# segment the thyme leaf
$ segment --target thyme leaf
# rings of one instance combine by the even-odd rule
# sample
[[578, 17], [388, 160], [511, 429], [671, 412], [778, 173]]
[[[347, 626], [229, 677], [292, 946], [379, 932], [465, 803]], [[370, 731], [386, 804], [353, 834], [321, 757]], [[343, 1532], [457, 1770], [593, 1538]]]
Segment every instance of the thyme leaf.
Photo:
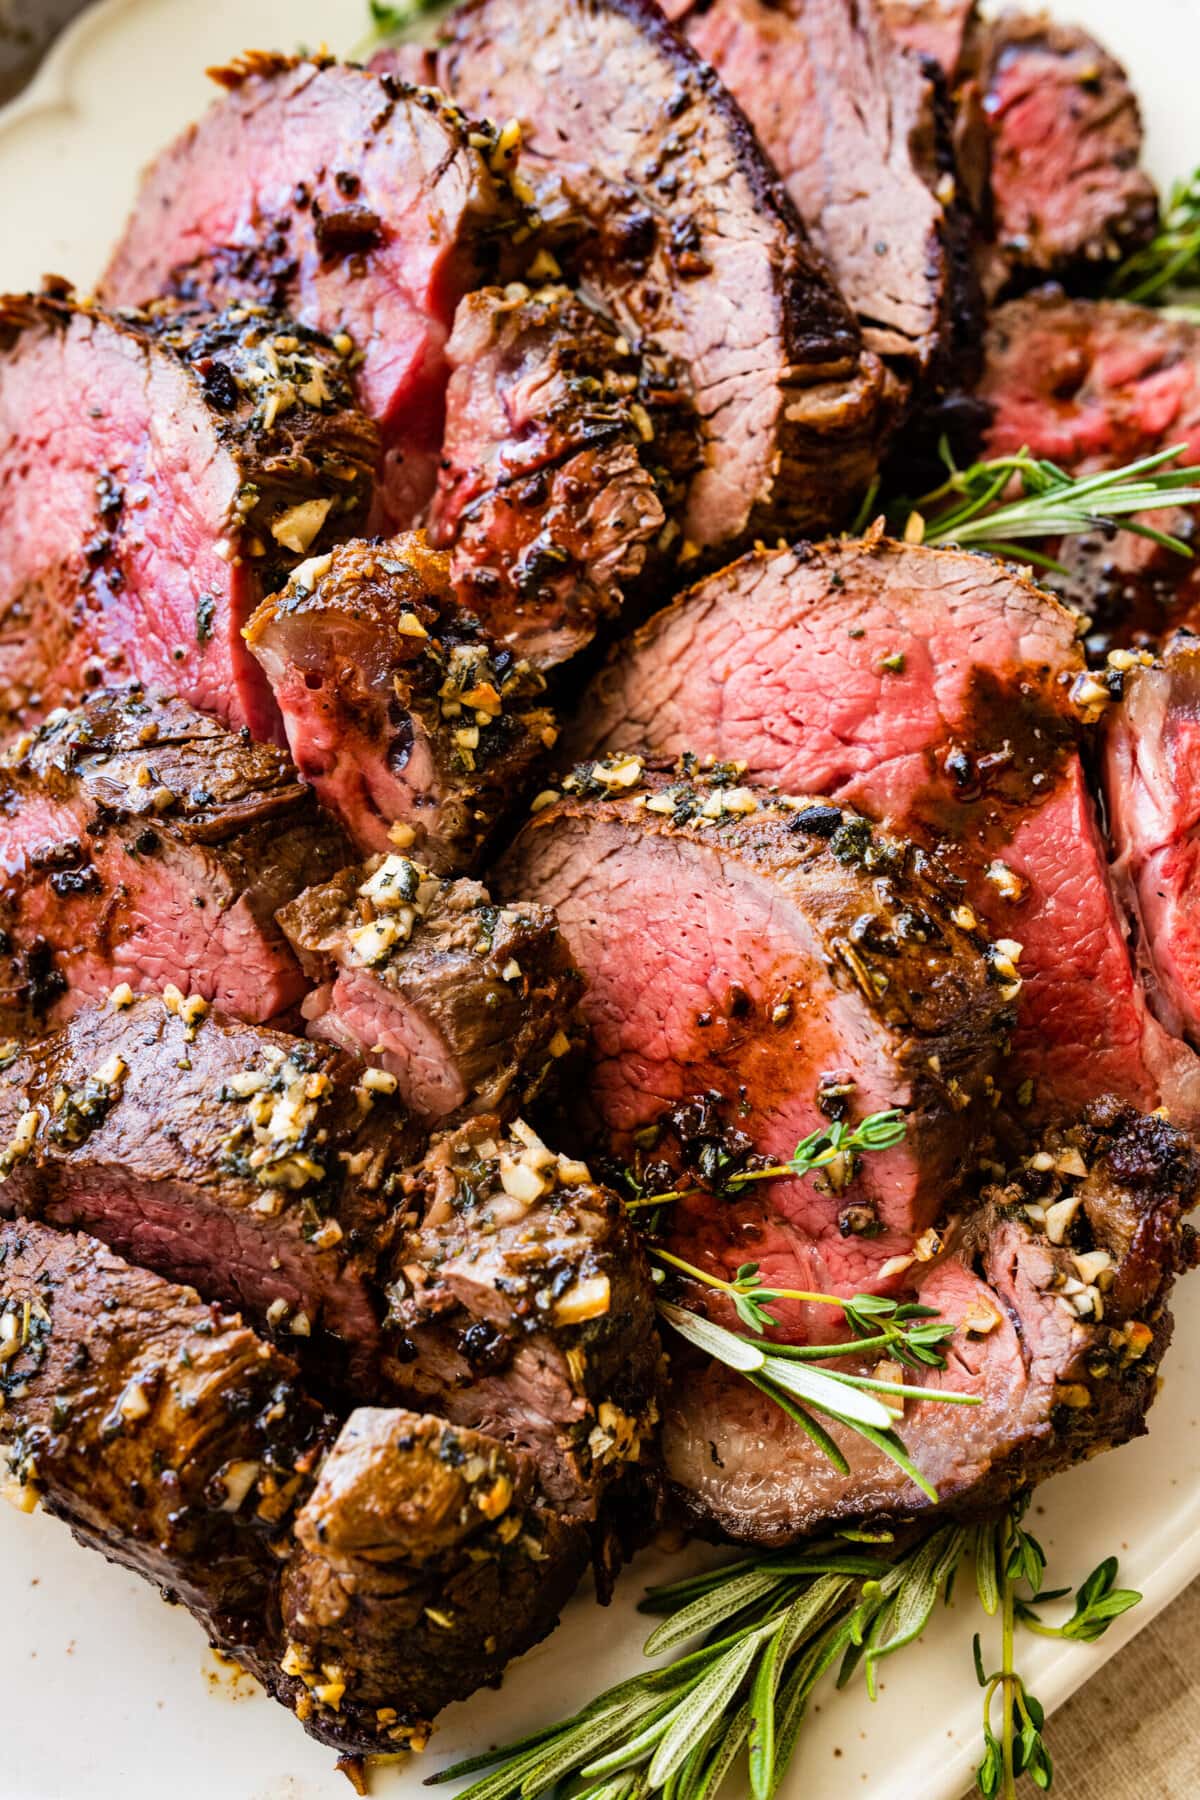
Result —
[[1200, 171], [1199, 167], [1186, 179], [1174, 185], [1163, 213], [1159, 230], [1149, 244], [1125, 259], [1113, 274], [1109, 284], [1109, 293], [1114, 297], [1133, 302], [1154, 302], [1176, 289], [1200, 286]]

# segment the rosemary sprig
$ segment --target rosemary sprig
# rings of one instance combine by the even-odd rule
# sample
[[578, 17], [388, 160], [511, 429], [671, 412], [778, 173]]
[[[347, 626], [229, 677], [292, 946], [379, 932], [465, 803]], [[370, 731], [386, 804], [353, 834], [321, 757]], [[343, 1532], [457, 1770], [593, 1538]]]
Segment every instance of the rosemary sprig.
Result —
[[[873, 1114], [854, 1125], [839, 1121], [817, 1130], [802, 1139], [786, 1162], [742, 1170], [730, 1176], [717, 1190], [721, 1198], [732, 1198], [752, 1182], [802, 1176], [837, 1163], [848, 1179], [859, 1156], [892, 1148], [904, 1139], [907, 1128], [903, 1115], [894, 1109]], [[628, 1210], [659, 1207], [709, 1190], [697, 1185], [656, 1193], [642, 1193], [632, 1171], [625, 1170], [625, 1180], [635, 1191], [634, 1197], [625, 1201]]]
[[[1035, 458], [1024, 450], [1014, 455], [980, 461], [963, 470], [956, 469], [948, 444], [943, 440], [940, 453], [949, 471], [946, 481], [914, 502], [901, 501], [888, 511], [891, 528], [908, 542], [976, 548], [1032, 562], [1053, 571], [1064, 572], [1052, 559], [1021, 546], [1031, 541], [1120, 527], [1189, 558], [1193, 552], [1181, 539], [1141, 522], [1135, 515], [1162, 507], [1200, 503], [1200, 468], [1171, 468], [1187, 445], [1162, 450], [1115, 469], [1075, 479], [1049, 460]], [[1020, 497], [1005, 499], [1015, 482]]]
[[1200, 285], [1200, 169], [1196, 169], [1189, 178], [1174, 185], [1162, 216], [1159, 231], [1149, 244], [1126, 259], [1114, 273], [1109, 284], [1111, 296], [1133, 302], [1151, 302], [1176, 288]]

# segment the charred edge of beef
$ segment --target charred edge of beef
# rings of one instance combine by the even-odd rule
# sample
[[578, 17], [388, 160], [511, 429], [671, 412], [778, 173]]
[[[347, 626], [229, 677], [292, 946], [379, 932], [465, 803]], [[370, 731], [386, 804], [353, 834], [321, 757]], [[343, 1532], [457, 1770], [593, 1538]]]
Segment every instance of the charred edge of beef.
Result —
[[137, 991], [161, 991], [168, 982], [251, 1022], [272, 1018], [299, 1003], [305, 985], [301, 969], [275, 921], [274, 912], [322, 870], [330, 874], [346, 861], [346, 840], [320, 813], [282, 751], [246, 741], [180, 701], [159, 699], [135, 688], [97, 694], [72, 713], [57, 711], [0, 757], [0, 843], [7, 880], [0, 902], [0, 1003], [17, 1031], [62, 1021], [81, 1005], [127, 982]]
[[492, 636], [544, 667], [562, 661], [587, 644], [601, 622], [618, 614], [630, 585], [644, 582], [662, 560], [656, 548], [679, 533], [663, 530], [678, 509], [697, 458], [694, 421], [668, 360], [631, 344], [597, 306], [562, 286], [529, 289], [515, 284], [468, 295], [460, 305], [447, 351], [452, 371], [438, 484], [431, 514], [431, 541], [451, 552], [451, 579], [460, 603], [472, 609]]
[[349, 543], [299, 569], [283, 593], [264, 601], [247, 628], [247, 641], [271, 683], [297, 767], [363, 854], [405, 848], [438, 873], [456, 873], [474, 865], [557, 733], [553, 714], [544, 703], [545, 679], [524, 659], [489, 639], [455, 609], [445, 555], [431, 551], [418, 533], [388, 541]]
[[420, 1117], [443, 1123], [465, 1114], [501, 1111], [507, 1116], [532, 1104], [556, 1068], [583, 1040], [576, 1009], [582, 986], [550, 910], [530, 903], [496, 906], [478, 881], [438, 879], [410, 859], [395, 854], [344, 870], [334, 881], [307, 890], [279, 914], [280, 923], [315, 987], [303, 1005], [310, 1036], [331, 1040], [390, 1074], [405, 1105]]
[[657, 1345], [652, 1282], [638, 1236], [615, 1194], [595, 1184], [585, 1163], [553, 1153], [520, 1119], [506, 1129], [498, 1118], [482, 1118], [436, 1141], [424, 1163], [405, 1183], [412, 1225], [397, 1238], [389, 1298], [388, 1372], [407, 1402], [513, 1442], [536, 1459], [546, 1495], [565, 1513], [595, 1521], [605, 1493], [628, 1469], [644, 1461], [657, 1417]]
[[[317, 540], [361, 528], [370, 503], [379, 442], [374, 426], [354, 407], [343, 356], [324, 338], [278, 313], [244, 307], [213, 318], [173, 307], [112, 317], [57, 292], [0, 300], [0, 426], [6, 444], [0, 482], [21, 523], [0, 560], [0, 644], [6, 707], [27, 720], [103, 681], [139, 678], [266, 738], [277, 730], [276, 714], [240, 631], [265, 587], [280, 581]], [[136, 444], [144, 431], [155, 453], [143, 458]], [[37, 492], [53, 490], [53, 508], [38, 503]]]
[[212, 1300], [242, 1306], [297, 1350], [311, 1345], [331, 1385], [351, 1379], [366, 1393], [377, 1379], [378, 1311], [372, 1280], [387, 1243], [389, 1222], [403, 1173], [421, 1153], [424, 1138], [393, 1097], [371, 1085], [360, 1064], [336, 1049], [213, 1016], [177, 996], [81, 1011], [64, 1030], [11, 1057], [0, 1076], [0, 1210], [88, 1230], [165, 1277], [188, 1281]]
[[[799, 218], [736, 103], [649, 0], [604, 0], [598, 5], [556, 0], [472, 0], [450, 16], [430, 76], [475, 109], [527, 120], [528, 173], [548, 232], [566, 222], [572, 267], [629, 336], [665, 354], [689, 380], [705, 448], [682, 518], [682, 552], [715, 554], [732, 543], [779, 529], [822, 529], [869, 479], [877, 459], [883, 379], [877, 360], [863, 349], [857, 326], [808, 244]], [[725, 282], [739, 292], [738, 319], [726, 321]], [[648, 184], [654, 188], [654, 210], [638, 198]]]

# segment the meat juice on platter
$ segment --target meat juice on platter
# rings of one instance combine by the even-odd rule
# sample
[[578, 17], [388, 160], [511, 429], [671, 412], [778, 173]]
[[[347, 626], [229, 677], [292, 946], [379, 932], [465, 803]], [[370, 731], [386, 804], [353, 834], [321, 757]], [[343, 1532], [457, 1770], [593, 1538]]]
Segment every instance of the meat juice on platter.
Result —
[[[1200, 273], [1200, 202], [1187, 190], [1161, 216], [1126, 72], [1084, 29], [953, 0], [462, 0], [413, 42], [375, 40], [363, 61], [231, 47], [211, 107], [149, 166], [94, 297], [58, 277], [0, 302], [0, 838], [0, 1467], [8, 1496], [166, 1591], [361, 1783], [370, 1759], [425, 1748], [436, 1719], [548, 1634], [586, 1573], [604, 1603], [633, 1553], [666, 1530], [791, 1556], [665, 1590], [676, 1648], [711, 1630], [703, 1656], [496, 1761], [479, 1797], [535, 1796], [580, 1773], [608, 1797], [710, 1795], [737, 1758], [756, 1800], [775, 1791], [831, 1644], [868, 1667], [918, 1633], [971, 1541], [985, 1609], [1032, 1617], [1041, 1553], [1020, 1520], [1038, 1481], [1146, 1430], [1200, 1197], [1200, 963], [1190, 890], [1200, 816], [1194, 573], [1199, 325], [1177, 290]], [[1038, 1705], [1008, 1662], [986, 1689], [982, 1793], [1048, 1770]], [[1076, 1636], [1098, 1636], [1132, 1600], [1105, 1563], [1079, 1592]]]

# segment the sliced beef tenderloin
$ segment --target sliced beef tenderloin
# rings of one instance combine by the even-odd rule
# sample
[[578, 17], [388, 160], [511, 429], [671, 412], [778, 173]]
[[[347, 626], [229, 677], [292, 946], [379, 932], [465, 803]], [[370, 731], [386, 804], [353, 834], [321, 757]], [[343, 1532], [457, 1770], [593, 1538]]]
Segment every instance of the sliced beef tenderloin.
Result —
[[[1068, 298], [1052, 289], [1009, 302], [993, 312], [987, 337], [985, 369], [977, 394], [991, 411], [985, 446], [991, 455], [1007, 455], [1025, 448], [1079, 476], [1122, 465], [1159, 450], [1182, 447], [1181, 467], [1200, 463], [1200, 327], [1152, 308]], [[1069, 572], [1049, 579], [1094, 620], [1096, 644], [1148, 642], [1173, 623], [1200, 617], [1200, 582], [1194, 562], [1135, 534], [1096, 532], [1045, 547]], [[1147, 521], [1190, 544], [1197, 538], [1197, 509], [1170, 508], [1147, 516]]]
[[521, 122], [523, 172], [547, 227], [564, 224], [576, 235], [571, 260], [585, 291], [609, 313], [639, 354], [666, 355], [690, 391], [699, 430], [699, 461], [687, 482], [681, 549], [709, 553], [782, 528], [809, 532], [847, 514], [876, 464], [880, 431], [881, 370], [806, 240], [798, 217], [735, 102], [647, 0], [470, 0], [445, 21], [440, 48], [428, 58], [427, 76], [474, 112]]
[[394, 1077], [403, 1103], [420, 1118], [439, 1123], [466, 1114], [501, 1111], [507, 1116], [532, 1104], [558, 1061], [580, 1044], [577, 1004], [582, 985], [550, 909], [533, 903], [493, 904], [486, 888], [476, 881], [440, 879], [406, 857], [394, 854], [342, 871], [334, 880], [307, 890], [279, 913], [279, 921], [314, 987], [302, 1005], [310, 1037], [330, 1040]]
[[371, 1281], [386, 1245], [401, 1176], [421, 1155], [424, 1139], [389, 1091], [390, 1083], [332, 1047], [205, 1015], [202, 1002], [170, 995], [82, 1011], [62, 1030], [9, 1057], [0, 1075], [0, 1212], [89, 1230], [123, 1254], [170, 1278], [190, 1282], [213, 1301], [241, 1306], [295, 1347], [310, 1339], [331, 1382], [371, 1383], [379, 1344], [378, 1305]]
[[8, 523], [0, 555], [0, 707], [26, 723], [89, 687], [137, 678], [265, 739], [277, 734], [279, 720], [261, 672], [242, 641], [242, 628], [264, 592], [281, 582], [303, 554], [363, 525], [369, 506], [378, 444], [374, 428], [353, 404], [342, 353], [279, 313], [238, 308], [214, 318], [171, 309], [117, 318], [49, 293], [0, 301], [0, 497]]
[[158, 294], [176, 294], [212, 305], [244, 300], [284, 306], [306, 325], [351, 339], [357, 351], [355, 386], [363, 407], [382, 430], [385, 455], [381, 500], [393, 527], [410, 524], [432, 493], [448, 375], [445, 346], [458, 300], [494, 272], [501, 247], [525, 222], [507, 181], [516, 146], [499, 145], [495, 130], [468, 120], [439, 93], [335, 62], [251, 54], [216, 76], [229, 91], [152, 163], [102, 285], [109, 305], [140, 305]]
[[1168, 1029], [1200, 1048], [1200, 638], [1184, 632], [1170, 639], [1157, 662], [1146, 652], [1115, 656], [1132, 664], [1123, 675], [1123, 696], [1106, 717], [1103, 774], [1104, 799], [1115, 860], [1113, 876], [1130, 913], [1138, 955], [1151, 1005]]
[[648, 1449], [656, 1420], [658, 1347], [651, 1276], [636, 1233], [617, 1196], [594, 1182], [585, 1163], [555, 1154], [519, 1119], [507, 1129], [496, 1117], [479, 1119], [436, 1140], [422, 1166], [406, 1181], [409, 1226], [397, 1237], [389, 1299], [388, 1372], [399, 1395], [413, 1405], [485, 1431], [535, 1456], [544, 1492], [567, 1515], [596, 1520], [604, 1492]]
[[298, 1389], [296, 1364], [230, 1315], [200, 1301], [195, 1292], [128, 1265], [98, 1241], [23, 1221], [0, 1223], [0, 1471], [7, 1471], [9, 1497], [29, 1511], [39, 1503], [69, 1525], [77, 1538], [144, 1576], [195, 1613], [213, 1641], [264, 1680], [271, 1658], [271, 1606], [280, 1567], [271, 1545], [308, 1489], [336, 1428], [328, 1416]]
[[592, 1136], [635, 1167], [671, 1148], [657, 1133], [679, 1136], [677, 1108], [716, 1095], [726, 1101], [731, 1143], [714, 1158], [719, 1170], [738, 1146], [780, 1162], [832, 1116], [856, 1118], [897, 1107], [909, 1125], [904, 1143], [812, 1183], [764, 1180], [721, 1202], [703, 1191], [672, 1206], [670, 1241], [692, 1259], [734, 1269], [752, 1257], [785, 1287], [828, 1292], [830, 1282], [887, 1286], [886, 1267], [938, 1218], [951, 1182], [976, 1148], [1000, 1047], [1011, 1027], [1017, 983], [1012, 963], [978, 934], [919, 852], [835, 806], [744, 787], [728, 765], [700, 775], [686, 761], [674, 776], [646, 777], [636, 756], [581, 766], [561, 801], [538, 812], [499, 867], [497, 886], [550, 904], [587, 984], [582, 1008], [593, 1037], [590, 1078], [575, 1107]]
[[1166, 1099], [1183, 1117], [1200, 1117], [1200, 1067], [1189, 1050], [1171, 1039], [1149, 1010], [1131, 964], [1122, 916], [1111, 891], [1106, 852], [1077, 749], [1082, 720], [1097, 717], [1109, 699], [1107, 686], [1085, 674], [1072, 613], [1010, 566], [963, 552], [900, 545], [880, 539], [753, 555], [697, 586], [649, 623], [608, 666], [581, 707], [573, 750], [676, 756], [686, 748], [745, 764], [747, 776], [854, 808], [935, 853], [966, 885], [966, 897], [996, 938], [1019, 944], [1023, 985], [1014, 1050], [1000, 1078], [1019, 1109], [1076, 1111], [1101, 1086], [1147, 1109]]
[[400, 1411], [355, 1411], [342, 1429], [298, 1387], [296, 1363], [194, 1293], [121, 1261], [97, 1241], [22, 1223], [0, 1225], [0, 1462], [11, 1498], [27, 1511], [40, 1502], [85, 1544], [146, 1577], [198, 1617], [214, 1647], [238, 1661], [317, 1738], [349, 1754], [388, 1753], [426, 1741], [433, 1712], [498, 1677], [506, 1661], [546, 1635], [587, 1559], [586, 1535], [543, 1505], [530, 1459], [472, 1432]]
[[917, 387], [930, 399], [952, 378], [970, 376], [977, 351], [978, 322], [956, 197], [953, 154], [934, 71], [896, 44], [874, 2], [854, 0], [665, 0], [664, 9], [702, 57], [712, 64], [743, 109], [861, 326], [865, 343], [891, 370], [905, 398]]
[[424, 1747], [435, 1712], [483, 1685], [497, 1685], [506, 1663], [550, 1632], [587, 1563], [587, 1538], [582, 1528], [540, 1503], [533, 1460], [481, 1434], [400, 1410], [359, 1409], [351, 1414], [295, 1522], [296, 1551], [284, 1568], [280, 1599], [287, 1648], [281, 1666], [293, 1679], [288, 1700], [313, 1734], [350, 1752]]
[[283, 752], [227, 730], [180, 701], [157, 699], [137, 689], [100, 692], [74, 711], [57, 711], [0, 756], [0, 860], [6, 876], [0, 899], [0, 1006], [18, 1028], [61, 1023], [82, 1005], [126, 984], [137, 992], [160, 992], [170, 983], [252, 1023], [269, 1020], [297, 1006], [308, 984], [274, 916], [321, 869], [329, 875], [343, 864], [348, 850], [342, 834], [321, 814]]
[[602, 311], [562, 285], [531, 291], [523, 282], [470, 294], [460, 305], [446, 353], [451, 366], [445, 435], [430, 523], [431, 540], [449, 551], [451, 580], [458, 599], [498, 641], [542, 667], [561, 662], [588, 643], [600, 622], [618, 613], [626, 589], [643, 575], [650, 553], [679, 534], [666, 520], [677, 510], [692, 443], [689, 409], [654, 358], [639, 355]]
[[964, 64], [969, 30], [977, 23], [977, 0], [879, 0], [879, 9], [889, 32], [900, 46], [934, 62], [952, 82], [960, 75]]
[[445, 555], [430, 550], [419, 533], [391, 540], [351, 542], [300, 567], [283, 592], [265, 601], [248, 624], [246, 638], [270, 684], [297, 768], [363, 855], [407, 848], [439, 874], [472, 868], [557, 733], [553, 714], [544, 703], [545, 680], [526, 660], [481, 634], [455, 610]]
[[[908, 1400], [896, 1426], [915, 1464], [938, 1491], [937, 1507], [962, 1513], [990, 1511], [1057, 1470], [1142, 1433], [1173, 1323], [1166, 1306], [1175, 1274], [1189, 1265], [1191, 1232], [1180, 1221], [1200, 1192], [1200, 1166], [1187, 1136], [1109, 1099], [1089, 1106], [1081, 1122], [1051, 1137], [1007, 1184], [984, 1193], [985, 1203], [949, 1254], [921, 1272], [912, 1293], [957, 1326], [943, 1370], [894, 1375], [909, 1384], [978, 1396], [977, 1408]], [[667, 1471], [686, 1510], [701, 1528], [755, 1544], [785, 1544], [833, 1525], [906, 1519], [931, 1509], [929, 1500], [889, 1459], [839, 1426], [832, 1430], [852, 1469], [843, 1477], [771, 1401], [724, 1368], [698, 1366], [675, 1354], [662, 1443]]]

